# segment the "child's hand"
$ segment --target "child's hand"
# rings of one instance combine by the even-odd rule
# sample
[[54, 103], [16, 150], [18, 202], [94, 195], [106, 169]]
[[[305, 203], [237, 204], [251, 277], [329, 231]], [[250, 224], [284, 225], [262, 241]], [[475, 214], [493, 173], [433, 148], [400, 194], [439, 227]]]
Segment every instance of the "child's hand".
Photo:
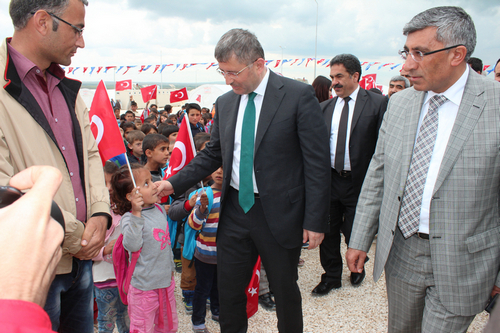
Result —
[[103, 255], [107, 255], [112, 253], [113, 248], [116, 242], [116, 240], [117, 239], [113, 240], [107, 245], [106, 246], [103, 251]]
[[168, 214], [168, 213], [170, 206], [171, 205], [166, 205], [168, 204], [164, 205], [164, 208], [167, 214]]
[[131, 195], [132, 213], [132, 214], [136, 216], [141, 217], [142, 208], [144, 204], [143, 196], [142, 195], [139, 191], [139, 187], [137, 187], [132, 190]]
[[208, 203], [208, 198], [206, 193], [202, 193], [200, 197], [200, 211], [203, 213], [205, 213], [207, 209]]
[[196, 195], [191, 195], [193, 196], [189, 199], [189, 203], [191, 207], [194, 207], [196, 203], [197, 197]]

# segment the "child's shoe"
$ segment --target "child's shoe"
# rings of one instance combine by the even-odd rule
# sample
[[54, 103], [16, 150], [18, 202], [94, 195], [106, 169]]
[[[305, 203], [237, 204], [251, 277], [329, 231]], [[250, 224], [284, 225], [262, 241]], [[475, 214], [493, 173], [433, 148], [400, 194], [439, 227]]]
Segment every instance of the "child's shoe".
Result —
[[182, 273], [182, 263], [181, 259], [174, 259], [174, 263], [176, 272], [178, 273]]
[[183, 297], [183, 301], [185, 308], [187, 314], [192, 314], [193, 312], [193, 308], [192, 304], [194, 295], [194, 291], [189, 291], [183, 290], [182, 293]]

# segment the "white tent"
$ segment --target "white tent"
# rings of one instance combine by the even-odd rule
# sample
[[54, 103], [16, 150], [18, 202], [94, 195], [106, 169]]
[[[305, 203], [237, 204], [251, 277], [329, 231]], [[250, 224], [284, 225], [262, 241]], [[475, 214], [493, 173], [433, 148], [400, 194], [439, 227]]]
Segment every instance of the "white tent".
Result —
[[231, 90], [231, 86], [227, 85], [210, 84], [206, 84], [198, 87], [190, 91], [189, 92], [189, 103], [198, 103], [202, 107], [206, 107], [211, 110], [213, 105], [218, 97]]

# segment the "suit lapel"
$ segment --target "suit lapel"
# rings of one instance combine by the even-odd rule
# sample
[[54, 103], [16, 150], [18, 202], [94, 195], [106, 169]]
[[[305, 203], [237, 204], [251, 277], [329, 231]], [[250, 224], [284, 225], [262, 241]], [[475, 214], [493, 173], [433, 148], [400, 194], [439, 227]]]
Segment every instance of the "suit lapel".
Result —
[[358, 121], [366, 103], [368, 98], [367, 97], [366, 91], [364, 89], [360, 88], [358, 92], [357, 98], [355, 103], [355, 107], [353, 113], [353, 114], [351, 125], [350, 132], [351, 134], [356, 125]]
[[331, 127], [333, 114], [337, 101], [338, 97], [337, 96], [333, 98], [326, 109], [324, 113], [324, 119], [328, 129], [328, 132], [330, 135], [331, 131]]
[[[227, 114], [224, 115], [228, 119], [225, 121], [219, 122], [219, 124], [224, 124], [225, 127], [223, 132], [226, 134], [226, 138], [221, 138], [221, 142], [224, 142], [228, 144], [226, 151], [228, 155], [224, 157], [232, 164], [232, 159], [234, 147], [235, 131], [241, 95], [233, 94], [232, 98], [228, 102], [228, 107], [221, 106], [220, 110], [227, 110]], [[221, 131], [221, 129], [218, 130]]]
[[486, 103], [482, 95], [484, 91], [477, 82], [471, 71], [469, 74], [468, 81], [465, 86], [464, 93], [458, 111], [457, 115], [441, 165], [433, 192], [434, 193], [438, 190], [451, 171], [466, 141], [467, 141], [476, 125], [484, 109]]
[[[425, 92], [415, 91], [413, 97], [413, 101], [408, 102], [408, 110], [405, 117], [402, 118], [405, 123], [404, 127], [402, 151], [402, 168], [400, 184], [401, 184], [401, 189], [404, 189], [405, 183], [407, 178], [412, 155], [415, 142], [419, 118], [420, 116], [423, 103], [424, 102]], [[402, 106], [401, 109], [404, 110], [407, 106]]]
[[255, 141], [255, 151], [256, 153], [264, 136], [282, 101], [285, 95], [285, 94], [281, 89], [283, 86], [283, 84], [277, 75], [270, 71], [269, 80], [267, 85], [263, 102], [259, 118], [256, 136]]

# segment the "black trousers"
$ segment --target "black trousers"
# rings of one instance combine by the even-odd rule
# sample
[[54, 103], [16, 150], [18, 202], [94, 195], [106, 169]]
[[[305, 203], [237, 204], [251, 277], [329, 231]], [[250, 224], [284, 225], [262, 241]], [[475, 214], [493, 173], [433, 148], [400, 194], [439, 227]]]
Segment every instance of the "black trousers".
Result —
[[341, 252], [341, 231], [344, 236], [346, 244], [349, 243], [359, 192], [353, 188], [351, 176], [345, 177], [340, 176], [337, 172], [332, 169], [331, 188], [330, 215], [330, 231], [326, 233], [323, 241], [320, 246], [320, 261], [325, 272], [320, 279], [324, 282], [340, 282], [342, 278], [342, 266], [343, 264]]
[[279, 245], [272, 235], [265, 218], [260, 199], [256, 197], [255, 204], [246, 215], [238, 204], [238, 191], [232, 188], [226, 196], [224, 210], [220, 217], [217, 236], [218, 279], [219, 287], [220, 315], [221, 333], [235, 333], [246, 332], [248, 327], [246, 312], [246, 296], [245, 292], [252, 276], [253, 267], [259, 254], [266, 270], [270, 286], [274, 293], [277, 312], [279, 333], [303, 332], [303, 323], [300, 291], [297, 284], [298, 275], [297, 268], [301, 247], [286, 249]]

